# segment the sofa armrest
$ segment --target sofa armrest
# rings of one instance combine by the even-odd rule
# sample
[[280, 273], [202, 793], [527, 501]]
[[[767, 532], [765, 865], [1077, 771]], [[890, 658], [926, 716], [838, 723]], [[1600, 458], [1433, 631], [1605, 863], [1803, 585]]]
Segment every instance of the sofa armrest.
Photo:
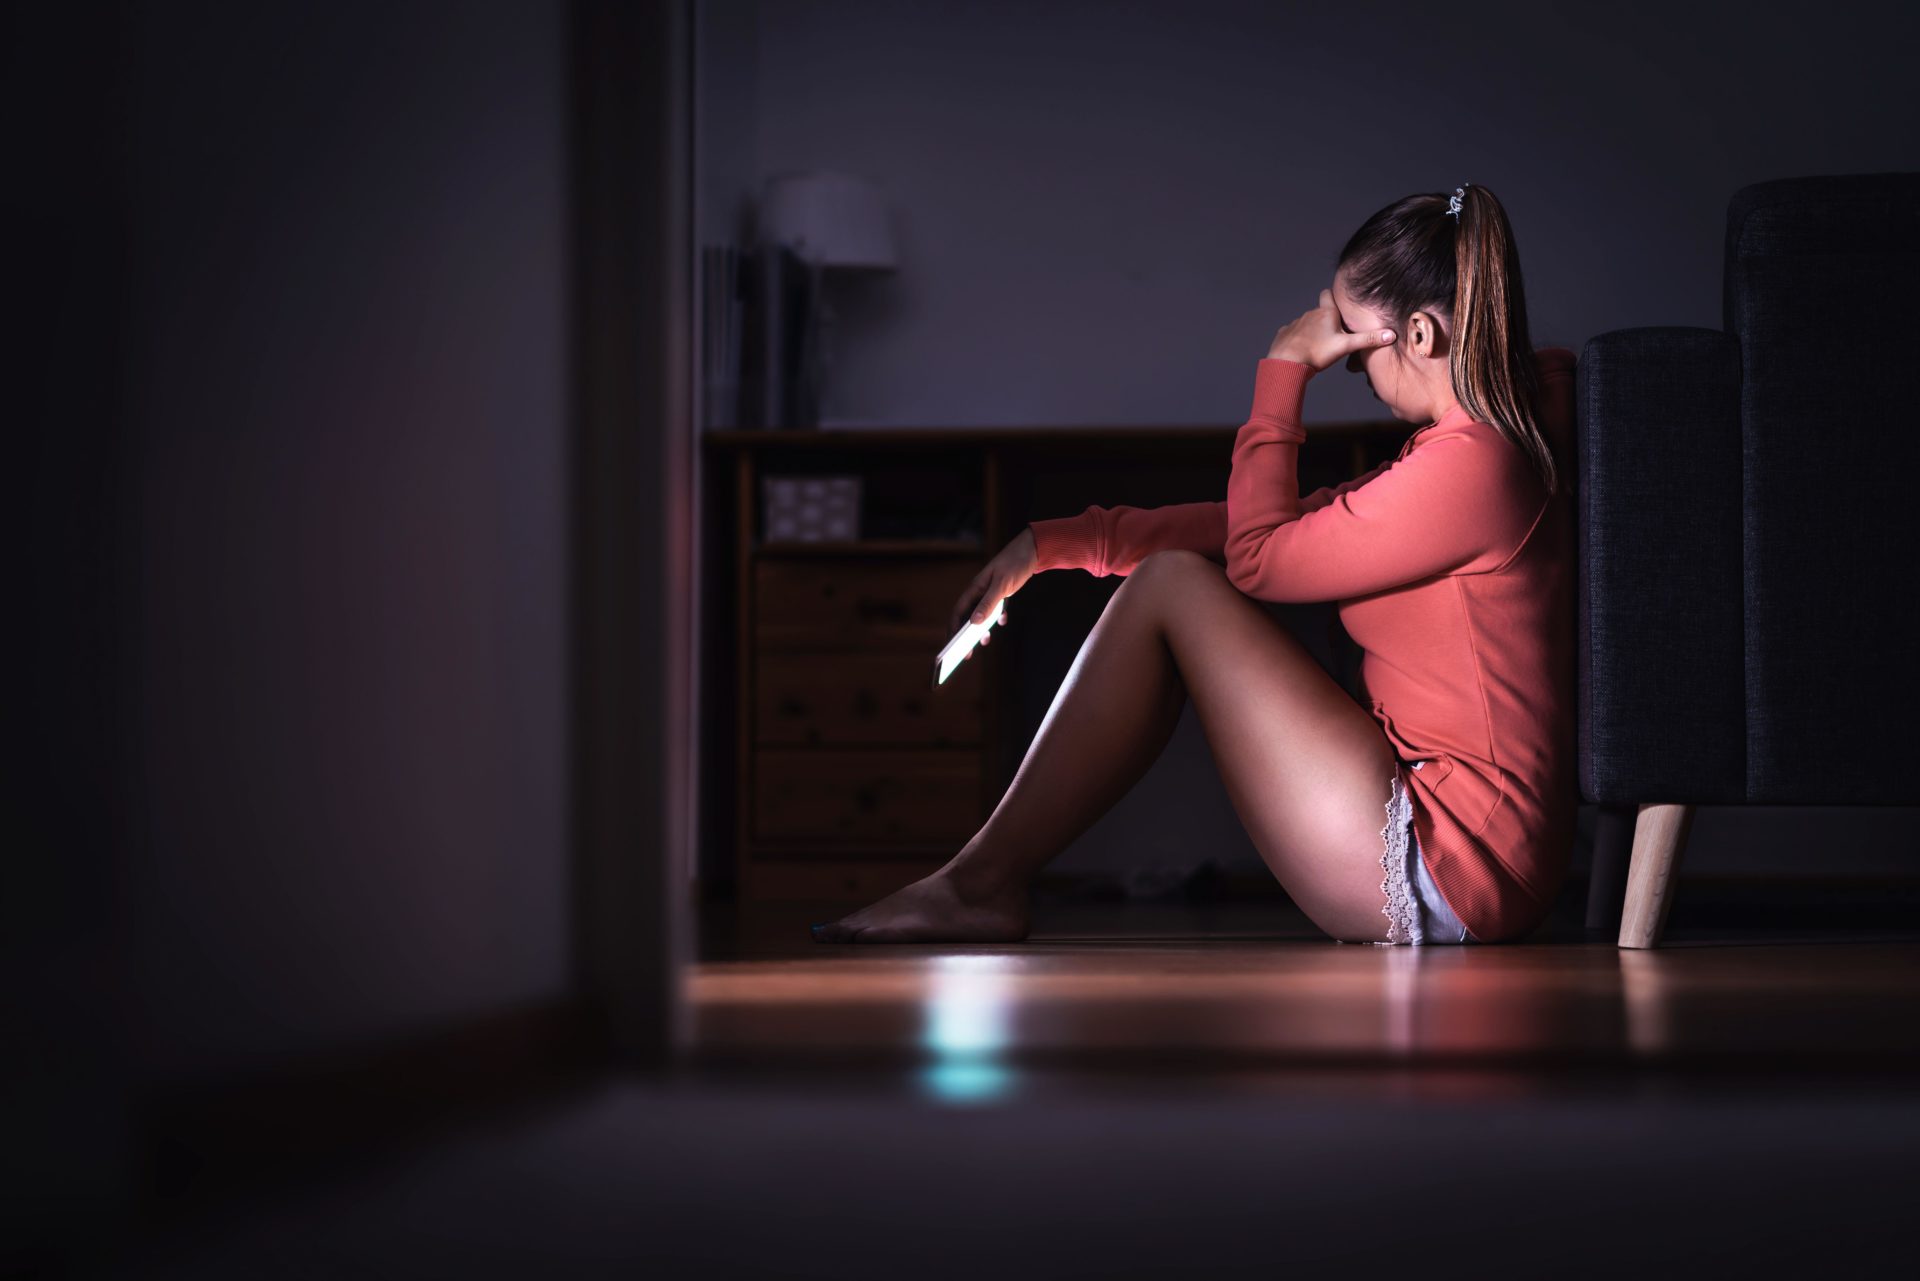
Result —
[[1652, 327], [1609, 331], [1586, 343], [1576, 373], [1578, 577], [1577, 609], [1579, 777], [1584, 799], [1594, 803], [1738, 803], [1745, 795], [1745, 706], [1743, 677], [1741, 356], [1736, 338], [1721, 331], [1686, 327]]

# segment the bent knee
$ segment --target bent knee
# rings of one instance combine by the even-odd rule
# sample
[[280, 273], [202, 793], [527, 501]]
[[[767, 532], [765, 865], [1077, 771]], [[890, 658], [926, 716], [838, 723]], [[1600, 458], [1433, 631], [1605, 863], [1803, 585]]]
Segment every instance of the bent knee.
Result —
[[1151, 552], [1138, 563], [1129, 577], [1138, 577], [1144, 574], [1159, 575], [1204, 572], [1224, 574], [1224, 567], [1195, 550], [1184, 548], [1163, 548]]

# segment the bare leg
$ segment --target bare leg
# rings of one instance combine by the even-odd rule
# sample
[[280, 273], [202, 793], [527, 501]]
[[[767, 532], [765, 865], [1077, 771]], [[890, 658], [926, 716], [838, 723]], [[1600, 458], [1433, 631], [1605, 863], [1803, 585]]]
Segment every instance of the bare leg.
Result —
[[1032, 875], [1110, 808], [1159, 756], [1175, 726], [1185, 698], [1192, 697], [1234, 805], [1266, 861], [1311, 919], [1340, 938], [1383, 939], [1378, 841], [1394, 765], [1393, 751], [1375, 722], [1264, 609], [1234, 588], [1220, 566], [1192, 552], [1167, 551], [1148, 556], [1115, 594], [1071, 667], [1009, 789], [985, 825], [942, 870], [815, 933], [824, 941], [1008, 941], [1026, 936], [1026, 887]]
[[823, 941], [903, 941], [926, 938], [1012, 941], [1027, 933], [1027, 884], [1032, 874], [1084, 832], [1143, 776], [1172, 736], [1187, 698], [1182, 681], [1145, 600], [1150, 579], [1138, 570], [1110, 599], [1062, 682], [1012, 782], [984, 826], [941, 871], [815, 933]]

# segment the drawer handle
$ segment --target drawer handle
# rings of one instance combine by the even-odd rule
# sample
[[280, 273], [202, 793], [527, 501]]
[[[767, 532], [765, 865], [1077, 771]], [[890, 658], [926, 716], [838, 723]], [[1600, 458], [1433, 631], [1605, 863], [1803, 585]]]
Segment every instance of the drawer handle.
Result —
[[911, 615], [907, 602], [898, 599], [886, 600], [877, 600], [869, 598], [860, 600], [856, 607], [856, 615], [863, 621], [903, 621]]

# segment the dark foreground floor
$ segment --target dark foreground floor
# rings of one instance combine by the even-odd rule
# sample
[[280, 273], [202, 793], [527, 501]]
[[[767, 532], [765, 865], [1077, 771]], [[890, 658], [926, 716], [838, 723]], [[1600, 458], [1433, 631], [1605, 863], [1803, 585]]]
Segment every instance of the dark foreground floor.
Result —
[[1335, 1091], [1237, 1085], [1043, 1090], [993, 1106], [939, 1106], [845, 1080], [832, 1088], [609, 1085], [540, 1116], [461, 1138], [383, 1168], [249, 1205], [153, 1241], [118, 1275], [186, 1278], [455, 1277], [1007, 1277], [1424, 1275], [1715, 1276], [1737, 1266], [1759, 1275], [1838, 1275], [1912, 1259], [1905, 1228], [1920, 1143], [1920, 1102], [1904, 1091], [1809, 1092], [1797, 1086], [1681, 1097], [1618, 1095], [1375, 1100]]
[[1906, 905], [1881, 896], [1784, 907], [1738, 902], [1676, 918], [1671, 948], [1624, 954], [1563, 924], [1526, 946], [1411, 950], [1328, 944], [1275, 904], [1051, 904], [1018, 948], [826, 948], [805, 938], [805, 904], [710, 920], [702, 961], [688, 979], [693, 1051], [679, 1070], [651, 1078], [587, 1079], [430, 1141], [239, 1190], [149, 1225], [109, 1274], [132, 1277], [1131, 1277], [1518, 1273], [1575, 1276], [1841, 1275], [1911, 1262], [1903, 1226], [1920, 1179], [1920, 938]]

